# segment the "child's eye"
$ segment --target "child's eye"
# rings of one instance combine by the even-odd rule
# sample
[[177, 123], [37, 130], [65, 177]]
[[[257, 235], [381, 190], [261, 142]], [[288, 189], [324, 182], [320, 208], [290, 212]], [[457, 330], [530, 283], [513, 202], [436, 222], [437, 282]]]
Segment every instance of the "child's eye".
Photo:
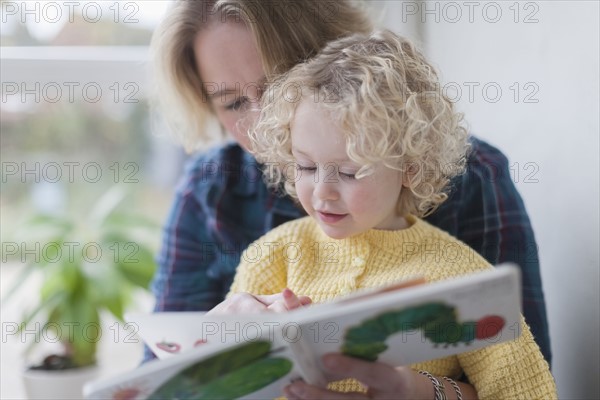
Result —
[[352, 180], [356, 178], [354, 173], [345, 173], [340, 171], [339, 174], [341, 176], [348, 179]]
[[304, 166], [297, 164], [297, 169], [300, 171], [306, 171], [313, 172], [317, 170], [316, 166], [310, 166], [312, 167]]

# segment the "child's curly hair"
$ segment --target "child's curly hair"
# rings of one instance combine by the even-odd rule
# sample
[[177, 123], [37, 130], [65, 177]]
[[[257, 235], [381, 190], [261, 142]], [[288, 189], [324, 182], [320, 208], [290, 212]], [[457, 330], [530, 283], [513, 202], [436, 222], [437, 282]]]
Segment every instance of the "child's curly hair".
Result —
[[314, 58], [295, 67], [272, 84], [264, 96], [260, 118], [250, 133], [254, 153], [260, 163], [268, 163], [265, 174], [270, 185], [278, 187], [282, 184], [290, 195], [296, 199], [294, 180], [285, 178], [286, 167], [295, 162], [291, 152], [291, 136], [290, 125], [293, 120], [296, 108], [301, 100], [318, 102], [331, 118], [337, 122], [346, 139], [346, 151], [351, 160], [361, 166], [356, 178], [367, 175], [374, 164], [381, 163], [390, 168], [402, 171], [409, 182], [408, 189], [401, 192], [397, 208], [400, 215], [412, 214], [423, 217], [432, 212], [448, 197], [446, 191], [451, 178], [464, 172], [468, 148], [467, 131], [461, 124], [462, 114], [456, 112], [452, 104], [440, 89], [437, 73], [412, 43], [390, 31], [378, 31], [369, 35], [357, 34], [331, 42]]

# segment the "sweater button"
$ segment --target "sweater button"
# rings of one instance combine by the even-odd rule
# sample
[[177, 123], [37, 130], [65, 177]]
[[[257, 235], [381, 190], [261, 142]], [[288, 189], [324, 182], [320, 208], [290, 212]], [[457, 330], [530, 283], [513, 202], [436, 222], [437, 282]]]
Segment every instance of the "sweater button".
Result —
[[362, 257], [357, 257], [359, 256], [352, 258], [352, 266], [357, 267], [362, 267], [364, 266], [366, 262], [365, 261]]

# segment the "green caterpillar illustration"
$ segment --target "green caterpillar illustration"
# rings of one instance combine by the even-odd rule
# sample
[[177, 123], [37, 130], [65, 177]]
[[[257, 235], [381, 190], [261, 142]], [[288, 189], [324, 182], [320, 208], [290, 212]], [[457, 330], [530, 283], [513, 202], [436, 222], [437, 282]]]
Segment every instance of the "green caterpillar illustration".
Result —
[[234, 399], [254, 392], [265, 387], [290, 372], [293, 365], [288, 359], [268, 356], [271, 349], [271, 343], [264, 341], [257, 341], [240, 346], [199, 362], [185, 369], [167, 381], [151, 394], [149, 399]]
[[419, 329], [423, 331], [424, 336], [437, 346], [443, 343], [444, 347], [451, 345], [456, 345], [461, 342], [469, 344], [476, 339], [483, 339], [495, 336], [503, 327], [505, 322], [502, 317], [494, 315], [484, 317], [478, 321], [458, 322], [454, 307], [438, 302], [414, 306], [401, 310], [386, 312], [366, 321], [359, 325], [351, 328], [346, 333], [342, 350], [343, 354], [371, 361], [377, 360], [378, 356], [388, 348], [385, 342], [390, 335], [403, 331], [409, 331]]

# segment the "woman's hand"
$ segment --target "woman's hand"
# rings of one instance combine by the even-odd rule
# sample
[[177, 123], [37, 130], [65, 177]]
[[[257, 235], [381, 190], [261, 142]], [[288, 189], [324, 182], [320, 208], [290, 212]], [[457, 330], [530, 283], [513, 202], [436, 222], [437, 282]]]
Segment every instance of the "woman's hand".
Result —
[[358, 380], [369, 388], [367, 393], [354, 392], [344, 393], [327, 390], [310, 385], [302, 381], [295, 382], [284, 388], [284, 393], [289, 400], [302, 399], [330, 399], [334, 400], [341, 399], [395, 399], [434, 398], [433, 389], [425, 387], [420, 390], [429, 390], [426, 395], [417, 396], [421, 392], [415, 388], [419, 382], [417, 374], [412, 372], [407, 366], [397, 369], [382, 363], [365, 361], [337, 354], [328, 354], [322, 357], [324, 370], [328, 373], [330, 381], [341, 380], [347, 378], [353, 378]]
[[[304, 399], [329, 399], [333, 400], [352, 399], [433, 399], [435, 395], [432, 383], [428, 378], [407, 367], [400, 367], [396, 368], [380, 362], [370, 362], [337, 354], [326, 354], [321, 360], [331, 382], [348, 378], [354, 378], [368, 387], [367, 393], [355, 392], [344, 393], [332, 391], [307, 384], [302, 381], [294, 382], [284, 388], [284, 394], [289, 400]], [[474, 388], [468, 384], [458, 383], [464, 399], [477, 398]], [[456, 393], [453, 388], [446, 385], [446, 394], [448, 399], [457, 399]]]
[[207, 312], [207, 315], [222, 314], [256, 313], [265, 312], [283, 312], [307, 305], [312, 303], [311, 299], [307, 296], [298, 296], [291, 290], [286, 288], [280, 293], [269, 295], [255, 295], [248, 293], [236, 293]]

